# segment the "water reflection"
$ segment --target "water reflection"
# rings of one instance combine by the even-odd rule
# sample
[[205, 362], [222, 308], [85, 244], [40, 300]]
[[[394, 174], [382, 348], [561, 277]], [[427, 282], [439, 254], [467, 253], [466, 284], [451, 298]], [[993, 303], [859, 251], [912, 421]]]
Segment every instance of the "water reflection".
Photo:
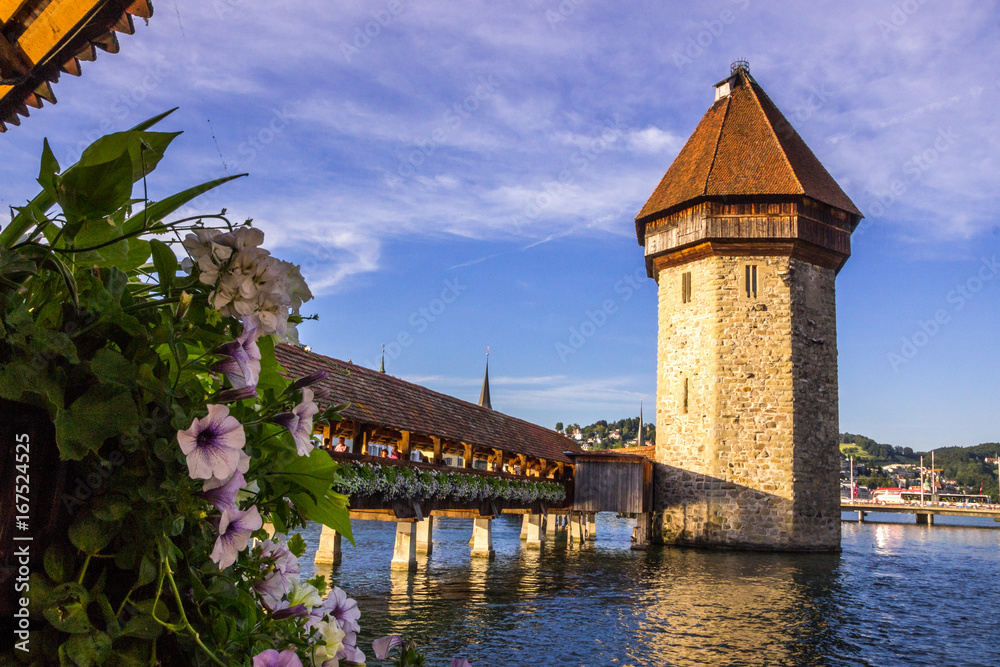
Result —
[[343, 564], [329, 573], [336, 582], [358, 598], [362, 611], [363, 643], [390, 632], [413, 638], [428, 651], [428, 666], [447, 664], [452, 656], [466, 656], [478, 667], [494, 665], [756, 665], [997, 664], [1000, 647], [989, 613], [980, 613], [1000, 598], [998, 578], [983, 576], [1000, 566], [1000, 532], [971, 529], [926, 530], [904, 525], [844, 524], [844, 554], [810, 555], [722, 552], [664, 548], [630, 552], [631, 521], [600, 514], [596, 541], [581, 549], [567, 547], [564, 537], [546, 540], [541, 550], [526, 550], [519, 539], [520, 517], [498, 519], [494, 526], [495, 561], [470, 557], [471, 520], [447, 519], [437, 522], [433, 555], [421, 559], [416, 573], [391, 573], [392, 524], [355, 522], [357, 549], [345, 545]]

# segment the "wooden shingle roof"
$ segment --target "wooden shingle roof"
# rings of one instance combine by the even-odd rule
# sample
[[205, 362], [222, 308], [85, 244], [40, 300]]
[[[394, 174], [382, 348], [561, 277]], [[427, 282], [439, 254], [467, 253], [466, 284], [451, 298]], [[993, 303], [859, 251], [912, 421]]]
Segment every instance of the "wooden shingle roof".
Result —
[[699, 201], [730, 196], [774, 196], [803, 195], [859, 216], [860, 212], [745, 68], [738, 68], [729, 79], [730, 92], [718, 99], [708, 110], [636, 218], [636, 229], [639, 242], [643, 244], [646, 224]]
[[96, 60], [96, 49], [116, 54], [119, 49], [116, 33], [134, 34], [133, 15], [147, 20], [152, 14], [151, 0], [0, 0], [0, 132], [6, 131], [8, 125], [20, 125], [20, 116], [29, 116], [29, 107], [41, 108], [43, 100], [53, 105], [56, 101], [51, 84], [57, 82], [62, 72], [77, 76], [81, 74], [80, 60]]
[[[351, 402], [343, 414], [345, 418], [365, 423], [463, 442], [470, 445], [498, 449], [531, 457], [566, 463], [572, 462], [566, 451], [581, 452], [576, 442], [549, 429], [478, 405], [455, 398], [374, 370], [307, 351], [291, 345], [283, 344], [276, 347], [277, 359], [288, 372], [289, 377], [301, 377], [324, 369], [330, 374], [317, 385], [330, 391], [333, 403]], [[341, 370], [347, 370], [350, 375], [342, 375]]]

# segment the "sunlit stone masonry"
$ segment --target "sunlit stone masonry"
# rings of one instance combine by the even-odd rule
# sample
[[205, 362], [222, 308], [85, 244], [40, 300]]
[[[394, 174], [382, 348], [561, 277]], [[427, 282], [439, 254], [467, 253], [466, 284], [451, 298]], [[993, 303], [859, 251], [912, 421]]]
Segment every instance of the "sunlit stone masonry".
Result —
[[666, 543], [731, 548], [832, 551], [840, 548], [840, 526], [835, 276], [850, 255], [850, 235], [863, 217], [753, 78], [746, 62], [737, 62], [728, 78], [715, 85], [715, 100], [635, 220], [637, 237], [644, 249], [648, 275], [658, 282], [659, 316], [653, 541]]

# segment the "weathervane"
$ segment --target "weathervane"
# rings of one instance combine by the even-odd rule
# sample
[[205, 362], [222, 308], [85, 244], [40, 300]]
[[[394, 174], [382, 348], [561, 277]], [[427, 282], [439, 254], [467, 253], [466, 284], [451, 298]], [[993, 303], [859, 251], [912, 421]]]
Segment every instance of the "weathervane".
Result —
[[731, 63], [731, 75], [736, 74], [738, 70], [742, 69], [749, 74], [750, 69], [748, 60], [744, 59], [737, 59]]

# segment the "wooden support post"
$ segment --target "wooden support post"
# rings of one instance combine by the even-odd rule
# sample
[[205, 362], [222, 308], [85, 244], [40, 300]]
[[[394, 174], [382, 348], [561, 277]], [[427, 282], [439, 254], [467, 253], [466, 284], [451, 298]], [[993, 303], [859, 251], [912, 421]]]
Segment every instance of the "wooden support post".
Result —
[[929, 513], [916, 513], [916, 525], [934, 525], [934, 515]]
[[864, 520], [867, 513], [863, 511], [859, 510], [858, 511], [858, 523], [864, 523]]
[[582, 514], [578, 512], [571, 512], [569, 519], [569, 543], [577, 546], [581, 546], [583, 541], [583, 532], [584, 530]]
[[410, 460], [411, 453], [410, 432], [401, 430], [402, 436], [398, 443], [398, 453], [401, 460], [408, 461]]
[[469, 444], [463, 443], [464, 448], [463, 457], [463, 467], [467, 469], [473, 469], [474, 452], [474, 448]]
[[651, 514], [647, 512], [637, 514], [637, 521], [634, 536], [634, 541], [631, 548], [635, 550], [643, 550], [649, 547], [651, 531]]
[[433, 517], [427, 517], [417, 523], [416, 542], [416, 549], [417, 553], [421, 553], [429, 555], [433, 552], [433, 525], [434, 521]]
[[545, 529], [546, 535], [554, 537], [556, 534], [558, 519], [558, 515], [553, 512], [549, 512], [546, 516], [545, 521]]
[[520, 540], [526, 540], [528, 535], [529, 529], [529, 524], [530, 514], [527, 513], [522, 515], [522, 524], [520, 534]]
[[495, 552], [493, 548], [492, 533], [492, 519], [486, 518], [474, 518], [472, 551], [471, 554], [474, 557], [483, 557], [491, 560], [495, 558]]
[[394, 549], [391, 565], [391, 569], [400, 570], [415, 571], [417, 566], [416, 555], [416, 522], [410, 521], [398, 521], [397, 525]]
[[586, 513], [586, 539], [593, 542], [596, 538], [596, 513], [592, 512]]
[[540, 549], [544, 538], [544, 533], [542, 529], [543, 516], [540, 514], [526, 514], [525, 517], [527, 530], [525, 546], [529, 549]]
[[[360, 448], [357, 452], [363, 455], [368, 455], [368, 436], [367, 429], [363, 426], [359, 425], [359, 430]], [[357, 438], [354, 442], [357, 443]]]
[[442, 441], [440, 437], [434, 436], [430, 436], [433, 444], [433, 464], [440, 467], [444, 462], [443, 460]]
[[324, 525], [322, 529], [319, 546], [314, 557], [314, 563], [319, 564], [326, 564], [339, 565], [342, 559], [341, 538], [341, 534], [329, 527]]

